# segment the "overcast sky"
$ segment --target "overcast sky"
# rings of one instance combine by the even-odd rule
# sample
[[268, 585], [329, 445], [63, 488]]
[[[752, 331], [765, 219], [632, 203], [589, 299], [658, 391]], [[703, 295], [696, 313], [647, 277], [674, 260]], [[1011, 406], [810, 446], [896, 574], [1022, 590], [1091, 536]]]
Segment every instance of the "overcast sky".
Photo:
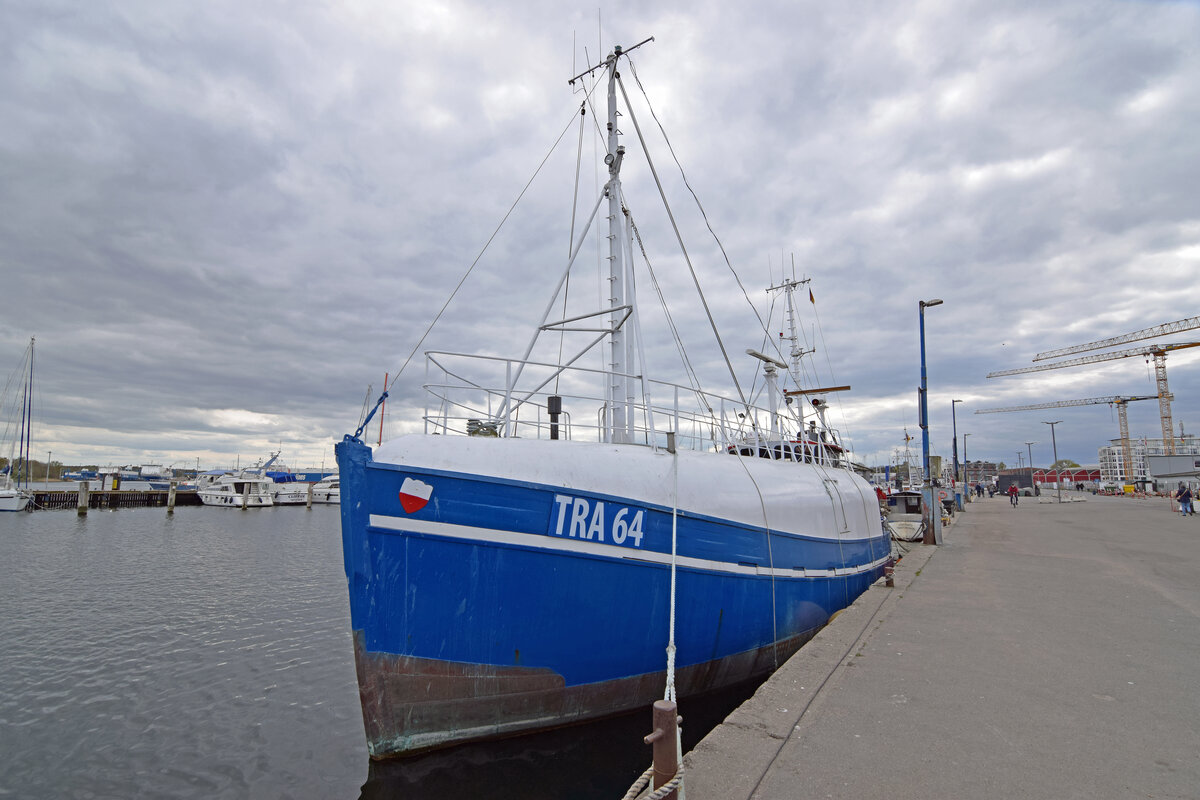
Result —
[[[332, 443], [355, 428], [368, 394], [394, 374], [580, 106], [566, 80], [620, 44], [657, 39], [633, 54], [638, 76], [733, 268], [764, 316], [784, 262], [810, 283], [817, 305], [802, 304], [806, 329], [820, 333], [822, 379], [850, 385], [833, 418], [863, 461], [883, 464], [918, 428], [918, 299], [944, 299], [926, 314], [932, 450], [950, 457], [952, 398], [969, 457], [1015, 462], [1030, 440], [1038, 465], [1051, 462], [1049, 420], [1057, 420], [1058, 456], [1095, 465], [1098, 447], [1118, 435], [1116, 412], [1106, 405], [978, 416], [976, 409], [1098, 396], [1155, 394], [1153, 367], [1141, 358], [990, 380], [987, 372], [1031, 365], [1034, 354], [1200, 314], [1200, 8], [1197, 2], [750, 2], [635, 2], [606, 7], [571, 2], [224, 2], [7, 0], [0, 13], [0, 370], [14, 370], [30, 337], [37, 337], [39, 419], [33, 449], [64, 463], [247, 464], [280, 447], [293, 468], [332, 463]], [[577, 134], [571, 132], [424, 346], [518, 355], [565, 260]], [[761, 345], [762, 335], [705, 228], [684, 222], [700, 241], [693, 257], [732, 354]], [[1200, 347], [1167, 356], [1175, 425], [1200, 434]], [[423, 366], [419, 356], [394, 386], [386, 425], [394, 433], [417, 424]], [[699, 349], [712, 343], [692, 295], [684, 295], [677, 320]], [[1134, 436], [1161, 437], [1157, 402], [1129, 406]], [[655, 224], [652, 257], [671, 268], [669, 230]], [[641, 165], [626, 172], [628, 194], [652, 188]], [[655, 161], [676, 184], [679, 172], [661, 147]], [[1196, 330], [1154, 342], [1200, 341]], [[754, 366], [741, 356], [737, 367], [748, 383]], [[663, 281], [684, 289], [691, 279], [680, 273]]]

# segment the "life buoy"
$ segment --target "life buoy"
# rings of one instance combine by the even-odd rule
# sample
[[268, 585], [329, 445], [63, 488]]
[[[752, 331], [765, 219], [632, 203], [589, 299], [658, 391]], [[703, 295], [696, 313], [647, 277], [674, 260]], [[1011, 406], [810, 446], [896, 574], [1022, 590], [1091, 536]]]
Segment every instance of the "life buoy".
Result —
[[948, 496], [946, 490], [945, 492], [944, 490], [939, 492], [939, 500], [946, 500]]

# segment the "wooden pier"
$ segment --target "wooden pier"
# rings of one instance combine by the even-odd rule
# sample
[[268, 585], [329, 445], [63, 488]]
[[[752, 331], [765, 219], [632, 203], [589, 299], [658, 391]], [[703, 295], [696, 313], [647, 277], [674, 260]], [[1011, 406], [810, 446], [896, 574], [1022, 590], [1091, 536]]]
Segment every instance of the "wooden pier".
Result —
[[[167, 490], [155, 491], [93, 491], [87, 492], [87, 508], [92, 509], [105, 509], [155, 507], [167, 507], [171, 492]], [[32, 501], [29, 506], [29, 510], [58, 510], [79, 509], [79, 491], [40, 491], [31, 489]], [[177, 490], [174, 502], [176, 506], [195, 505], [202, 505], [197, 491]]]

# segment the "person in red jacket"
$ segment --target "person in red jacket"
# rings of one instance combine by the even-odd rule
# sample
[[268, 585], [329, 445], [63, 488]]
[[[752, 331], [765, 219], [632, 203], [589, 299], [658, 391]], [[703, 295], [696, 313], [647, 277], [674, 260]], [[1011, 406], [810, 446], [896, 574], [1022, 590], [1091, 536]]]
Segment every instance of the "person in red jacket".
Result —
[[1018, 505], [1019, 499], [1019, 490], [1016, 484], [1014, 483], [1009, 485], [1008, 492], [1011, 505], [1015, 507]]

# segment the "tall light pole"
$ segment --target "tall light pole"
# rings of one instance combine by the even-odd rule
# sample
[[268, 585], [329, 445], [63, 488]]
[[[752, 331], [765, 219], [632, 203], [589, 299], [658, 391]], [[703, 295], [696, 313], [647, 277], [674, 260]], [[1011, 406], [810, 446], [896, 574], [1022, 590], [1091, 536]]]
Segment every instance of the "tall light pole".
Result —
[[923, 544], [939, 544], [940, 535], [940, 508], [934, 510], [934, 494], [931, 482], [929, 454], [928, 416], [927, 405], [927, 381], [925, 335], [925, 308], [943, 304], [942, 299], [919, 300], [920, 364], [921, 368], [919, 398], [920, 425], [922, 432], [922, 463], [924, 475], [924, 483], [923, 494], [927, 517]]
[[48, 488], [50, 469], [50, 464], [52, 456], [52, 451], [48, 451], [48, 456], [46, 470], [46, 477], [45, 479], [47, 490]]
[[964, 433], [963, 440], [963, 462], [964, 484], [968, 484], [966, 488], [969, 496], [971, 490], [969, 476], [969, 462], [967, 456], [967, 437], [972, 434]]
[[1060, 473], [1061, 469], [1058, 465], [1058, 460], [1056, 447], [1055, 426], [1063, 421], [1059, 420], [1060, 421], [1046, 422], [1044, 420], [1043, 424], [1047, 424], [1051, 426], [1052, 436], [1052, 441], [1054, 460], [1054, 466], [1055, 472], [1058, 502], [1061, 504], [1061, 477]]
[[1033, 442], [1027, 441], [1026, 443], [1029, 456], [1029, 471], [1031, 486], [1031, 491], [1035, 494], [1037, 493], [1034, 485], [1031, 449], [1031, 445], [1038, 442]]
[[952, 448], [953, 469], [954, 481], [956, 485], [955, 492], [956, 505], [959, 510], [963, 510], [961, 488], [961, 479], [959, 467], [957, 440], [956, 415], [956, 405], [963, 402], [962, 400], [952, 400], [952, 433], [953, 437]]

